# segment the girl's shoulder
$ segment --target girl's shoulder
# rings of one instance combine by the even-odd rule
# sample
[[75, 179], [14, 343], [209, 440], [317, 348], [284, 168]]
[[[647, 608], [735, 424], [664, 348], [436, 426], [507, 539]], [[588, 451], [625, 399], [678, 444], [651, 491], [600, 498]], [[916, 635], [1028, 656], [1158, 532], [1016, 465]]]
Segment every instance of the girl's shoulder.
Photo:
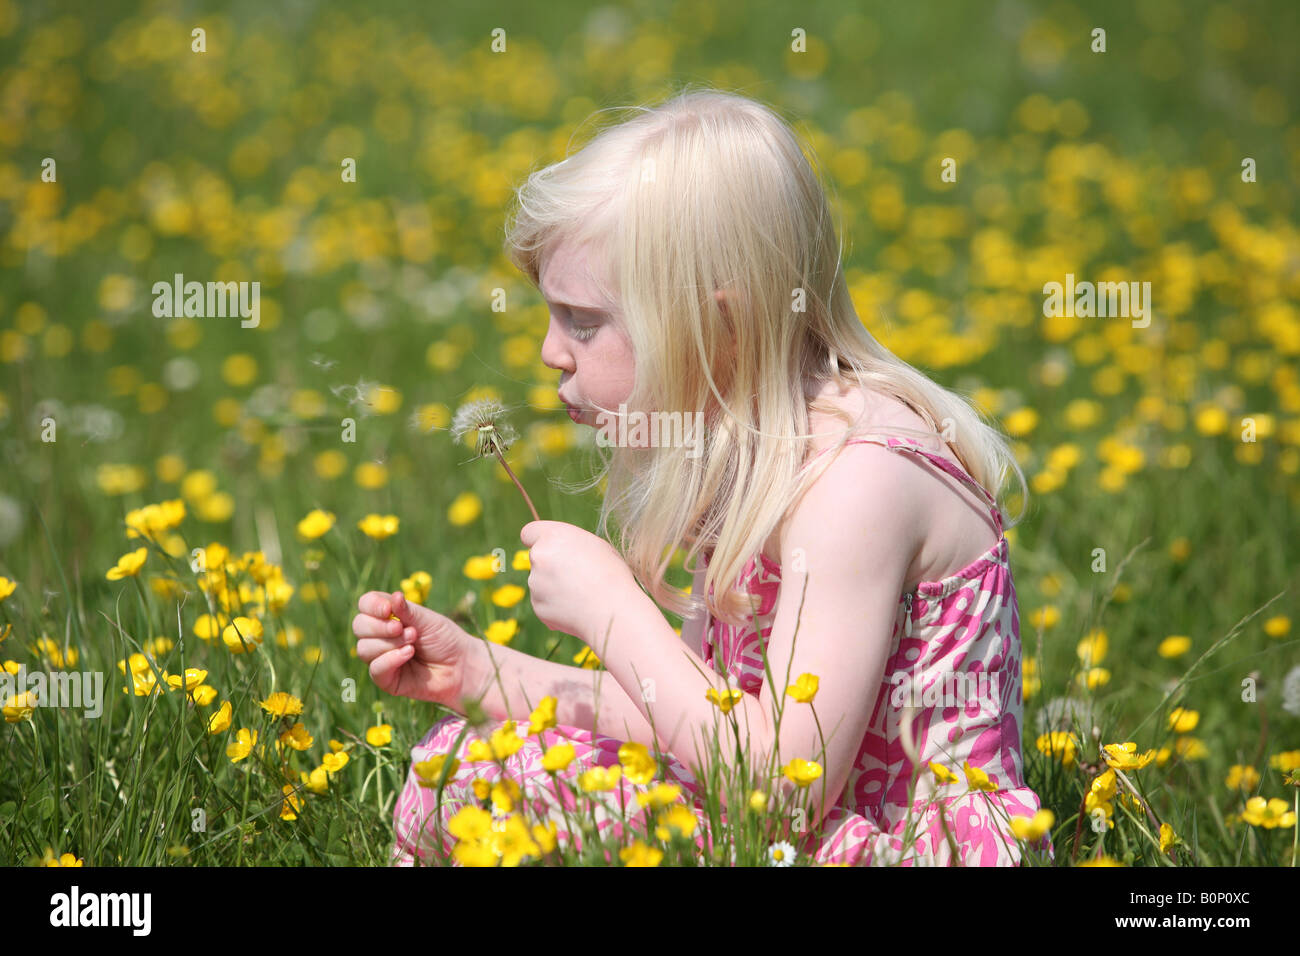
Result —
[[[921, 516], [920, 545], [911, 558], [907, 579], [909, 587], [922, 580], [937, 580], [970, 563], [971, 556], [987, 550], [989, 537], [1001, 534], [989, 514], [987, 503], [969, 483], [959, 481], [922, 455], [896, 450], [900, 469], [920, 467], [936, 479], [932, 481], [906, 479], [903, 493], [918, 495], [916, 502], [899, 502], [899, 507], [912, 509]], [[849, 440], [895, 427], [930, 433], [930, 437], [910, 439], [919, 449], [947, 461], [960, 472], [967, 474], [950, 447], [919, 412], [901, 398], [865, 389], [853, 388], [822, 391], [823, 401], [846, 411], [851, 421]], [[834, 415], [810, 410], [810, 424], [814, 437], [809, 445], [806, 461], [836, 445], [846, 426], [844, 420]], [[779, 565], [783, 533], [791, 515], [787, 514], [764, 545], [763, 555]], [[866, 459], [850, 455], [841, 463], [837, 460], [831, 467], [878, 469], [879, 458]], [[862, 473], [862, 484], [868, 486], [875, 474]], [[863, 447], [864, 442], [847, 447]]]
[[[931, 430], [926, 421], [908, 404], [896, 397], [863, 387], [846, 387], [837, 389], [833, 384], [827, 384], [818, 395], [819, 404], [829, 405], [844, 412], [853, 424], [846, 426], [844, 419], [832, 413], [809, 409], [809, 421], [812, 438], [807, 447], [805, 463], [836, 445], [847, 426], [850, 440], [857, 436], [872, 433], [881, 428], [899, 427], [924, 431]], [[765, 542], [763, 554], [775, 563], [779, 561], [783, 529], [790, 516], [788, 512], [783, 521]], [[926, 450], [943, 454], [943, 442], [937, 437], [922, 443]]]

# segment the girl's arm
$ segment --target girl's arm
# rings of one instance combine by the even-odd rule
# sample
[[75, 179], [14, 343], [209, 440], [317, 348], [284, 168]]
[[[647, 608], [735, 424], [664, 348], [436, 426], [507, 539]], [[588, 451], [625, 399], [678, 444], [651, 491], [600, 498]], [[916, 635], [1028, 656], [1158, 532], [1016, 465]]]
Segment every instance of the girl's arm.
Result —
[[469, 700], [481, 698], [480, 705], [491, 719], [527, 722], [530, 714], [545, 696], [556, 697], [556, 722], [624, 740], [647, 740], [652, 732], [644, 716], [617, 681], [606, 672], [552, 662], [485, 640], [477, 639], [470, 642], [466, 650], [462, 698]]
[[[653, 722], [659, 747], [701, 772], [715, 732], [721, 730], [720, 760], [734, 773], [736, 733], [747, 748], [751, 767], [763, 771], [773, 762], [778, 786], [789, 795], [796, 787], [780, 773], [795, 757], [818, 763], [823, 772], [807, 786], [805, 826], [812, 828], [835, 805], [847, 781], [876, 704], [906, 575], [926, 532], [928, 519], [913, 467], [902, 457], [873, 444], [847, 446], [805, 493], [783, 527], [781, 557], [784, 575], [766, 650], [772, 679], [764, 679], [758, 699], [741, 693], [724, 717], [708, 691], [721, 698], [728, 683], [682, 643], [652, 601], [639, 590], [610, 603], [609, 639], [586, 640], [622, 687], [648, 686], [659, 691], [633, 702]], [[786, 689], [804, 673], [816, 674], [821, 684], [811, 705], [787, 696]], [[778, 739], [773, 702], [782, 707]], [[650, 747], [650, 735], [637, 740]]]

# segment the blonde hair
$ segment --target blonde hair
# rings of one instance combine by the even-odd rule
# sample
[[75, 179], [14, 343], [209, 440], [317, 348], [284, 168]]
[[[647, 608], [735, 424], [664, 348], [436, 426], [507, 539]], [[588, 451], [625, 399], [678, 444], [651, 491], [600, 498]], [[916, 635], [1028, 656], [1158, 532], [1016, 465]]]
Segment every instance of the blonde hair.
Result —
[[[812, 150], [772, 108], [745, 96], [709, 88], [686, 89], [657, 106], [632, 106], [632, 117], [602, 130], [579, 151], [527, 176], [506, 229], [505, 255], [539, 287], [543, 255], [563, 242], [598, 250], [606, 268], [592, 279], [618, 307], [618, 325], [631, 344], [636, 373], [628, 409], [696, 411], [705, 421], [698, 458], [690, 447], [612, 448], [587, 487], [607, 482], [597, 533], [606, 536], [609, 518], [619, 525], [618, 550], [655, 602], [687, 618], [703, 609], [735, 625], [754, 612], [753, 603], [731, 587], [795, 501], [837, 454], [831, 451], [809, 468], [810, 410], [833, 414], [847, 422], [838, 449], [855, 423], [830, 404], [813, 401], [827, 382], [864, 386], [901, 398], [932, 426], [946, 422], [955, 454], [970, 475], [996, 498], [1009, 469], [1025, 480], [1006, 440], [966, 398], [939, 385], [877, 343], [854, 309], [841, 268], [841, 247]], [[703, 594], [691, 594], [668, 585], [663, 577], [676, 549], [687, 545], [686, 567], [703, 549], [710, 553]], [[895, 426], [891, 431], [923, 438], [927, 433]], [[715, 299], [714, 290], [728, 290], [725, 311]]]

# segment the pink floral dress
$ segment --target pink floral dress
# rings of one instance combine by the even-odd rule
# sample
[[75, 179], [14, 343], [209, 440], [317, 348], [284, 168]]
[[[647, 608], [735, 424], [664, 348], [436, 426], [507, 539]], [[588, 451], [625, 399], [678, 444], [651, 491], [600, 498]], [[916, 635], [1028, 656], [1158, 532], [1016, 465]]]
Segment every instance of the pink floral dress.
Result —
[[[1010, 816], [1033, 817], [1041, 802], [1023, 780], [1021, 752], [1022, 697], [1019, 616], [1001, 515], [990, 495], [955, 464], [905, 438], [860, 435], [848, 442], [867, 441], [918, 454], [982, 493], [999, 533], [999, 541], [967, 567], [939, 581], [923, 582], [899, 599], [892, 643], [868, 728], [842, 794], [817, 829], [791, 842], [817, 862], [856, 865], [1018, 865], [1022, 853], [1006, 822]], [[468, 741], [483, 738], [501, 724], [486, 726], [480, 736], [471, 728], [458, 748], [453, 747], [466, 719], [455, 714], [438, 721], [412, 751], [412, 767], [394, 810], [393, 864], [406, 866], [446, 859], [454, 842], [445, 825], [464, 805], [482, 806], [471, 786], [475, 777], [494, 782], [502, 775], [495, 763], [467, 761]], [[641, 808], [635, 796], [653, 788], [623, 778], [596, 803], [557, 788], [542, 765], [543, 749], [524, 722], [518, 731], [525, 744], [505, 761], [507, 777], [519, 784], [535, 818], [556, 821], [559, 844], [581, 848], [581, 836], [559, 822], [580, 808], [601, 832], [620, 836], [625, 821], [642, 833], [657, 811]], [[711, 618], [704, 631], [704, 663], [729, 676], [741, 691], [757, 698], [764, 679], [763, 655], [780, 586], [780, 566], [761, 553], [746, 565], [738, 585], [759, 598], [759, 609], [748, 625], [739, 628]], [[618, 765], [621, 740], [562, 725], [541, 735], [546, 747], [563, 741], [572, 744], [577, 756], [561, 774], [570, 782], [588, 768]], [[712, 852], [712, 840], [695, 778], [688, 767], [666, 754], [656, 780], [679, 784], [699, 824], [692, 837], [702, 853]], [[440, 805], [433, 789], [421, 786], [414, 764], [453, 751], [463, 762], [444, 787]], [[964, 764], [987, 775], [987, 790], [969, 790]], [[929, 767], [931, 761], [953, 772], [958, 781], [939, 785]], [[1043, 836], [1036, 848], [1054, 854], [1049, 836]]]

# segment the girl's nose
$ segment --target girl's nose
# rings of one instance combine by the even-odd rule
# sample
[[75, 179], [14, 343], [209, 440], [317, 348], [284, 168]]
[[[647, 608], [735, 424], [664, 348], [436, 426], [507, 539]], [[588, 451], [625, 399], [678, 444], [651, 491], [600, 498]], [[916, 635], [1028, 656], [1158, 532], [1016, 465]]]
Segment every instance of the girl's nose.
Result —
[[556, 320], [552, 317], [548, 326], [547, 334], [542, 344], [541, 353], [541, 360], [546, 367], [562, 371], [572, 371], [574, 367], [571, 356], [561, 343], [564, 337], [556, 332]]

